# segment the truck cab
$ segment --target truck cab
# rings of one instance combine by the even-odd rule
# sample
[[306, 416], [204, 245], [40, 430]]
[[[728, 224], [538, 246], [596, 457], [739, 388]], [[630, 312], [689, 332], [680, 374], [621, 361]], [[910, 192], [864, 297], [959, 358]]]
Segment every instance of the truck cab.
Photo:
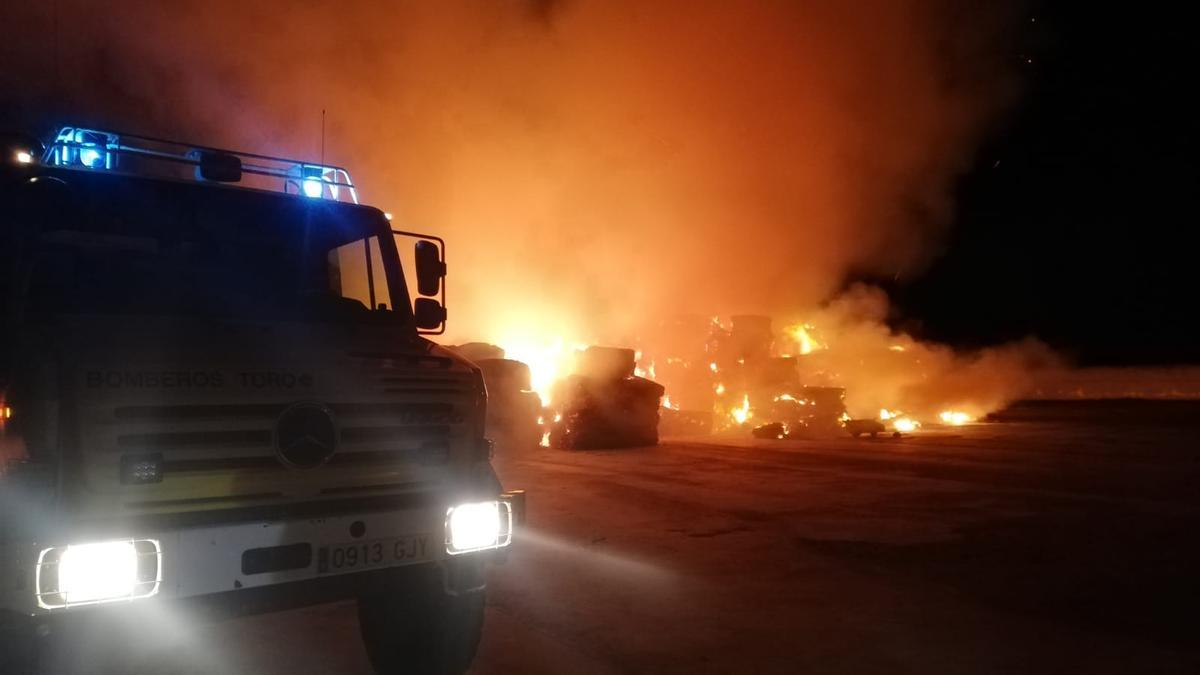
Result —
[[[220, 605], [239, 611], [274, 608], [279, 595], [292, 605], [356, 597], [365, 647], [378, 672], [461, 672], [471, 662], [482, 623], [485, 566], [510, 545], [522, 503], [503, 492], [490, 463], [491, 443], [484, 435], [487, 399], [480, 369], [422, 336], [444, 327], [445, 243], [437, 237], [394, 231], [384, 211], [358, 203], [358, 191], [343, 168], [68, 126], [42, 147], [18, 139], [0, 150], [0, 433], [0, 625], [8, 657], [27, 670], [66, 671], [89, 662], [64, 635], [92, 620], [158, 606]], [[400, 264], [410, 250], [415, 270]]]

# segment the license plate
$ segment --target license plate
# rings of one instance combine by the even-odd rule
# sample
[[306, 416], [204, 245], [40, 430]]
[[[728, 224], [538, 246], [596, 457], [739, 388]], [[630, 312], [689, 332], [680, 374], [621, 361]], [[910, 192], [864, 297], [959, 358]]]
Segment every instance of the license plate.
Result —
[[317, 574], [336, 573], [419, 562], [429, 558], [431, 553], [428, 535], [410, 535], [406, 536], [323, 546], [318, 549], [317, 566]]

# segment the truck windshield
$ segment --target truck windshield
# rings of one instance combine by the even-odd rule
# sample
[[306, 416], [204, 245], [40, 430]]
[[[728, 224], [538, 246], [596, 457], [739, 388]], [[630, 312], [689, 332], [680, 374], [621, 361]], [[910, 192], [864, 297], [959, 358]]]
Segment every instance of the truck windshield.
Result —
[[40, 241], [31, 268], [27, 308], [30, 314], [96, 313], [205, 316], [320, 321], [365, 321], [410, 322], [411, 313], [395, 247], [385, 222], [372, 210], [241, 191], [208, 189], [206, 194], [178, 187], [172, 196], [144, 185], [111, 191], [102, 198], [89, 198], [88, 191], [73, 190], [77, 208], [55, 210], [39, 218]]

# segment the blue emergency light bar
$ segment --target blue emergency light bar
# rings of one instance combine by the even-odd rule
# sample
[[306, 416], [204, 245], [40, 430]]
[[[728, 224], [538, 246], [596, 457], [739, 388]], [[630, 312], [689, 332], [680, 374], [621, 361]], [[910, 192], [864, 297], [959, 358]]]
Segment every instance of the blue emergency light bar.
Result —
[[194, 166], [194, 179], [201, 181], [245, 183], [247, 187], [280, 191], [309, 198], [358, 203], [357, 191], [346, 169], [341, 167], [244, 152], [226, 150], [137, 135], [77, 127], [64, 127], [47, 147], [42, 159], [43, 164], [111, 172], [119, 167], [123, 158], [139, 170], [158, 163]]
[[113, 170], [116, 164], [116, 153], [119, 148], [119, 137], [110, 133], [85, 129], [63, 128], [59, 133], [52, 145], [47, 148], [43, 163], [61, 166], [80, 166], [91, 169]]

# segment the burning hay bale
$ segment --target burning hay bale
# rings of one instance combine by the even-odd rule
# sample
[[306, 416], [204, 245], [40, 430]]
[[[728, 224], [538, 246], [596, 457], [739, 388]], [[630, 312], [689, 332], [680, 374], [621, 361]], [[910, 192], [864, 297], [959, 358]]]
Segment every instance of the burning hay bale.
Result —
[[634, 376], [636, 368], [636, 353], [633, 349], [591, 346], [580, 354], [575, 369], [575, 374], [592, 379], [610, 381]]
[[[593, 401], [625, 398], [616, 385], [596, 385], [642, 377], [666, 387], [657, 415], [657, 432], [669, 436], [691, 436], [709, 433], [757, 434], [767, 438], [805, 438], [839, 436], [847, 433], [846, 420], [869, 420], [853, 425], [850, 433], [919, 433], [923, 429], [970, 424], [1019, 390], [1025, 368], [1018, 357], [995, 351], [959, 355], [941, 346], [923, 343], [884, 324], [886, 306], [874, 295], [860, 291], [848, 294], [803, 318], [777, 323], [767, 315], [738, 314], [725, 321], [719, 316], [679, 316], [638, 331], [631, 342], [637, 349], [586, 347], [583, 341], [557, 334], [509, 337], [501, 341], [507, 353], [530, 365], [533, 387], [544, 405], [542, 446], [575, 447], [574, 439], [595, 436], [568, 433], [568, 429], [613, 426], [623, 413], [595, 413], [604, 406]], [[628, 415], [628, 419], [650, 419], [653, 395], [645, 394]], [[626, 443], [622, 439], [578, 441], [591, 446]], [[564, 381], [565, 372], [588, 381]], [[463, 349], [487, 349], [488, 345], [464, 345]]]
[[803, 407], [801, 418], [808, 430], [819, 433], [831, 433], [841, 431], [843, 422], [847, 416], [845, 401], [846, 389], [838, 387], [822, 387], [806, 386], [801, 389], [802, 400], [808, 403]]
[[775, 439], [825, 437], [842, 433], [844, 426], [849, 424], [844, 399], [846, 390], [836, 387], [800, 387], [795, 394], [785, 393], [775, 397], [769, 407], [764, 406], [762, 416], [772, 421], [754, 427], [750, 432], [754, 437]]
[[565, 378], [556, 385], [553, 397], [560, 416], [550, 432], [549, 442], [552, 447], [563, 449], [585, 449], [629, 447], [658, 444], [659, 405], [666, 389], [653, 381], [634, 375], [635, 359], [633, 350], [592, 346], [583, 352], [576, 366], [576, 373]]

